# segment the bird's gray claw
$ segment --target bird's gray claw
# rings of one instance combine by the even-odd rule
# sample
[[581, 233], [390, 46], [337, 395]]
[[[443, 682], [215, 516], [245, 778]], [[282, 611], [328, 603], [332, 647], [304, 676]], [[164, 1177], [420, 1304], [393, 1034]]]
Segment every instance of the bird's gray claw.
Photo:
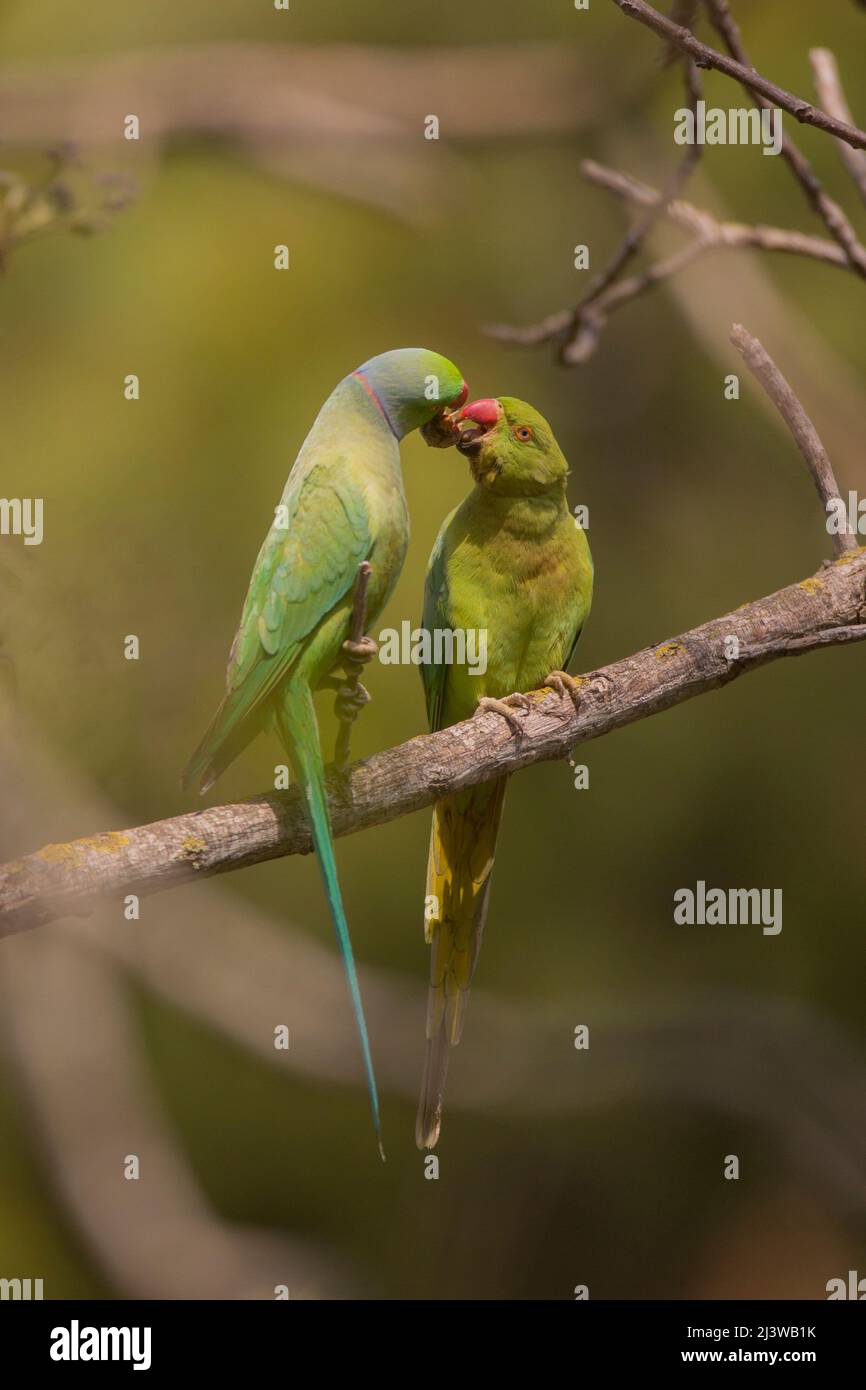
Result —
[[363, 636], [357, 642], [347, 638], [342, 645], [342, 649], [353, 663], [365, 664], [378, 655], [379, 648], [377, 643], [371, 636]]
[[340, 721], [345, 723], [352, 722], [356, 719], [363, 708], [373, 698], [362, 684], [358, 683], [352, 686], [344, 685], [339, 689], [334, 708], [337, 716]]

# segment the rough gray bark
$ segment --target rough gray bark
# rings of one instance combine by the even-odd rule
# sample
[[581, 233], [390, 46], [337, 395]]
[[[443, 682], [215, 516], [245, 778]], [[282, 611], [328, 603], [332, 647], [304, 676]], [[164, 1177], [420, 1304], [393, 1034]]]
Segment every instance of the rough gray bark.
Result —
[[[742, 673], [784, 656], [866, 639], [866, 549], [860, 548], [824, 564], [817, 574], [674, 638], [647, 648], [586, 676], [580, 710], [549, 692], [537, 692], [519, 738], [496, 713], [486, 713], [442, 731], [416, 738], [353, 766], [346, 799], [332, 796], [333, 833], [342, 837], [429, 805], [444, 794], [546, 760], [566, 757], [573, 747], [728, 683]], [[10, 934], [66, 914], [86, 911], [95, 897], [146, 894], [293, 853], [309, 853], [312, 843], [299, 795], [292, 793], [264, 795], [238, 804], [221, 805], [144, 826], [49, 846], [0, 868], [0, 935]], [[735, 637], [740, 644], [736, 660], [726, 656], [726, 639]]]

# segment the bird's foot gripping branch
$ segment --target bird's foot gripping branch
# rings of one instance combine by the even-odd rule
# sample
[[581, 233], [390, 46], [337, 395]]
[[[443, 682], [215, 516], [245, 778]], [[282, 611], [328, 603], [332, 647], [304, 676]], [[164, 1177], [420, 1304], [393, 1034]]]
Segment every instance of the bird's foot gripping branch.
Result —
[[[353, 833], [415, 811], [463, 788], [508, 775], [536, 762], [568, 757], [573, 747], [714, 689], [759, 666], [824, 647], [866, 640], [866, 553], [849, 530], [833, 535], [835, 556], [808, 578], [578, 679], [574, 702], [562, 700], [563, 672], [550, 672], [550, 686], [532, 693], [518, 733], [494, 709], [396, 747], [355, 765], [345, 775], [350, 795], [331, 797], [330, 818], [335, 836]], [[313, 849], [310, 826], [301, 795], [292, 791], [213, 807], [139, 827], [46, 846], [25, 858], [0, 866], [0, 935], [7, 935], [65, 915], [83, 912], [97, 898], [153, 893], [182, 883]], [[731, 340], [780, 413], [809, 468], [826, 517], [840, 496], [833, 467], [810, 418], [763, 346], [740, 325], [733, 326]], [[363, 565], [356, 584], [353, 632], [363, 629], [366, 586]]]
[[[756, 667], [825, 647], [866, 640], [866, 549], [860, 548], [827, 562], [811, 577], [594, 672], [580, 683], [580, 709], [563, 714], [563, 703], [554, 690], [533, 692], [531, 710], [521, 722], [522, 736], [518, 739], [495, 711], [384, 751], [350, 769], [351, 805], [336, 797], [332, 803], [333, 830], [339, 836], [354, 833], [432, 804], [443, 795], [545, 760], [567, 757], [573, 747], [724, 685]], [[153, 893], [180, 884], [311, 849], [311, 835], [300, 797], [290, 791], [217, 806], [146, 825], [43, 848], [22, 859], [0, 866], [0, 934], [10, 934], [65, 915], [86, 911], [95, 898]]]

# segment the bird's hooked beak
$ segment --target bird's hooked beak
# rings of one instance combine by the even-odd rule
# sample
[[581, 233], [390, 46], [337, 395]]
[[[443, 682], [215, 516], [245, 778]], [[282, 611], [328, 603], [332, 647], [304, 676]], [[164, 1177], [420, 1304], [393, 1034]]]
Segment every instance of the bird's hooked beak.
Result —
[[471, 455], [477, 452], [498, 423], [503, 413], [503, 407], [496, 398], [483, 398], [465, 405], [455, 414], [454, 419], [461, 431], [460, 438], [457, 443], [458, 450], [464, 454]]
[[448, 406], [441, 409], [422, 427], [420, 433], [429, 446], [439, 448], [448, 447], [456, 443], [457, 428], [456, 421], [460, 409], [465, 403], [469, 393], [468, 385], [464, 380], [457, 395]]

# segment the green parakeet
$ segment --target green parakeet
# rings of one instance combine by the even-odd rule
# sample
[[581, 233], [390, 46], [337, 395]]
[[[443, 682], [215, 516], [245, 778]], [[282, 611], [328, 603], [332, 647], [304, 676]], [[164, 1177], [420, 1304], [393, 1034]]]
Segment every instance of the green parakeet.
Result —
[[423, 349], [402, 349], [379, 354], [345, 377], [323, 405], [292, 467], [271, 526], [256, 561], [238, 629], [229, 656], [225, 696], [183, 776], [183, 787], [198, 786], [203, 794], [264, 726], [275, 728], [303, 793], [325, 890], [343, 958], [360, 1038], [375, 1128], [381, 1145], [378, 1097], [353, 955], [334, 859], [320, 746], [312, 692], [326, 683], [344, 654], [359, 567], [366, 560], [371, 567], [367, 600], [367, 621], [375, 622], [394, 587], [404, 562], [409, 526], [397, 443], [411, 430], [428, 424], [447, 407], [462, 404], [468, 392], [459, 370], [444, 357]]
[[[455, 427], [464, 430], [456, 446], [469, 458], [475, 488], [444, 524], [432, 552], [425, 589], [423, 627], [431, 633], [438, 629], [487, 631], [487, 668], [475, 675], [468, 665], [422, 665], [430, 729], [441, 729], [472, 716], [478, 708], [494, 708], [516, 726], [514, 707], [528, 702], [515, 693], [550, 685], [564, 698], [575, 695], [576, 683], [564, 673], [590, 610], [594, 571], [586, 537], [570, 513], [566, 497], [567, 463], [546, 420], [531, 406], [512, 397], [478, 400], [455, 413]], [[444, 798], [434, 808], [426, 883], [425, 936], [432, 949], [428, 998], [426, 1062], [416, 1128], [418, 1148], [434, 1148], [439, 1135], [449, 1048], [460, 1040], [472, 976], [480, 947], [507, 778], [503, 777]]]

